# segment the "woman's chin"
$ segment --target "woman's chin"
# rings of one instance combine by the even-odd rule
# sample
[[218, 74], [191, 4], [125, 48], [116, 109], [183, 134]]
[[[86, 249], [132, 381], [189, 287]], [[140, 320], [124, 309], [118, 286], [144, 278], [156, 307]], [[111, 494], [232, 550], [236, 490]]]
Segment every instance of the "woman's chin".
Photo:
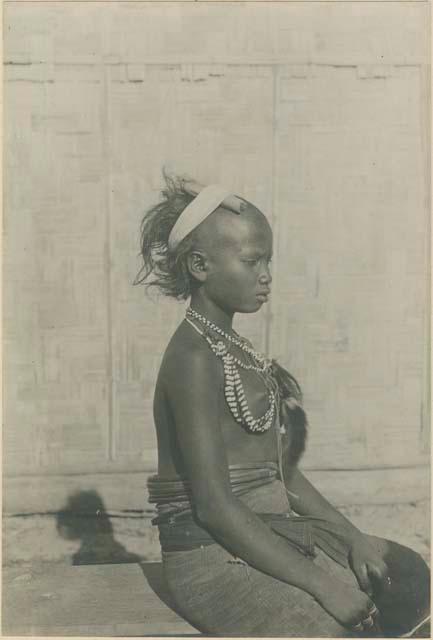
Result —
[[265, 302], [265, 300], [260, 300], [256, 298], [256, 300], [247, 305], [247, 304], [238, 312], [245, 313], [254, 313], [261, 309], [261, 308]]

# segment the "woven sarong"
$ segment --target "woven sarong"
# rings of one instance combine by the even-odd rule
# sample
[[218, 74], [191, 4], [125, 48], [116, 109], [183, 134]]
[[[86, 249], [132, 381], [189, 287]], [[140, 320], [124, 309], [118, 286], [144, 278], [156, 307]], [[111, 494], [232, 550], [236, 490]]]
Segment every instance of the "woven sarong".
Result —
[[[224, 549], [196, 520], [190, 484], [186, 479], [172, 481], [153, 476], [148, 482], [150, 501], [157, 505], [158, 514], [153, 522], [159, 527], [165, 577], [179, 614], [204, 633], [220, 636], [353, 637], [355, 633], [343, 627], [323, 609], [317, 601], [301, 589], [282, 582], [253, 568]], [[348, 566], [348, 542], [341, 528], [326, 520], [297, 516], [291, 509], [285, 488], [278, 476], [278, 466], [273, 463], [253, 463], [229, 467], [232, 492], [276, 532], [332, 577], [352, 587], [358, 588], [356, 577]], [[383, 636], [398, 637], [407, 634], [428, 616], [430, 575], [427, 565], [417, 553], [399, 544], [379, 538], [375, 538], [380, 553], [388, 566], [393, 588], [387, 589], [379, 583], [374, 585], [373, 599], [381, 613]]]

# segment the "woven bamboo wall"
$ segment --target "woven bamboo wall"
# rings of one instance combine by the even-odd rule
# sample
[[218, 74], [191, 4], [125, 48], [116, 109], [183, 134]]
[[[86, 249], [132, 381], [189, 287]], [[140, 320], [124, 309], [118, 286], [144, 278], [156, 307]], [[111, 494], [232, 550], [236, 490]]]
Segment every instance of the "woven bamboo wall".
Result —
[[306, 467], [312, 469], [419, 466], [428, 462], [428, 135], [428, 6], [423, 3], [298, 3], [292, 4], [230, 3], [73, 3], [5, 3], [5, 75], [4, 356], [5, 394], [4, 444], [6, 473], [40, 475], [48, 473], [140, 470], [155, 465], [155, 441], [151, 410], [154, 381], [165, 344], [185, 309], [178, 303], [146, 298], [142, 289], [131, 285], [138, 267], [138, 226], [143, 209], [158, 198], [163, 163], [204, 182], [218, 181], [256, 202], [271, 219], [275, 233], [273, 301], [255, 317], [242, 318], [236, 325], [260, 347], [279, 358], [303, 383], [311, 425]]

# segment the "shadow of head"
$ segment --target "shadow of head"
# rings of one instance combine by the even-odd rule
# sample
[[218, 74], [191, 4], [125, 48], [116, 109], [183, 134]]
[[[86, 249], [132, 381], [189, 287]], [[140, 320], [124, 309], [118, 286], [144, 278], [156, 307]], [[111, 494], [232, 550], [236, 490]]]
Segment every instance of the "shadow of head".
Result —
[[115, 540], [112, 523], [106, 511], [104, 503], [97, 491], [93, 490], [77, 492], [69, 497], [65, 506], [57, 515], [56, 524], [59, 535], [65, 539], [72, 540], [79, 540], [81, 544], [79, 550], [72, 555], [72, 564], [76, 565], [83, 564], [93, 564], [138, 562], [143, 559], [136, 554], [128, 552], [124, 546]]

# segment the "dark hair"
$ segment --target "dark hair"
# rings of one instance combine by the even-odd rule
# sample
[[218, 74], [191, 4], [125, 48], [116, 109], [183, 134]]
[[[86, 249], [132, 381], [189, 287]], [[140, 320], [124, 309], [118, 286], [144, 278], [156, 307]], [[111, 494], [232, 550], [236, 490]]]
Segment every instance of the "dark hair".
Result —
[[169, 235], [175, 223], [185, 208], [194, 198], [182, 188], [185, 178], [171, 175], [163, 170], [165, 186], [161, 192], [163, 200], [149, 209], [145, 214], [141, 222], [140, 247], [140, 253], [143, 264], [133, 283], [134, 285], [142, 284], [148, 287], [156, 287], [165, 295], [180, 300], [186, 300], [191, 294], [195, 284], [195, 280], [189, 272], [186, 258], [194, 245], [194, 232], [185, 237], [173, 252], [168, 250], [168, 241]]

